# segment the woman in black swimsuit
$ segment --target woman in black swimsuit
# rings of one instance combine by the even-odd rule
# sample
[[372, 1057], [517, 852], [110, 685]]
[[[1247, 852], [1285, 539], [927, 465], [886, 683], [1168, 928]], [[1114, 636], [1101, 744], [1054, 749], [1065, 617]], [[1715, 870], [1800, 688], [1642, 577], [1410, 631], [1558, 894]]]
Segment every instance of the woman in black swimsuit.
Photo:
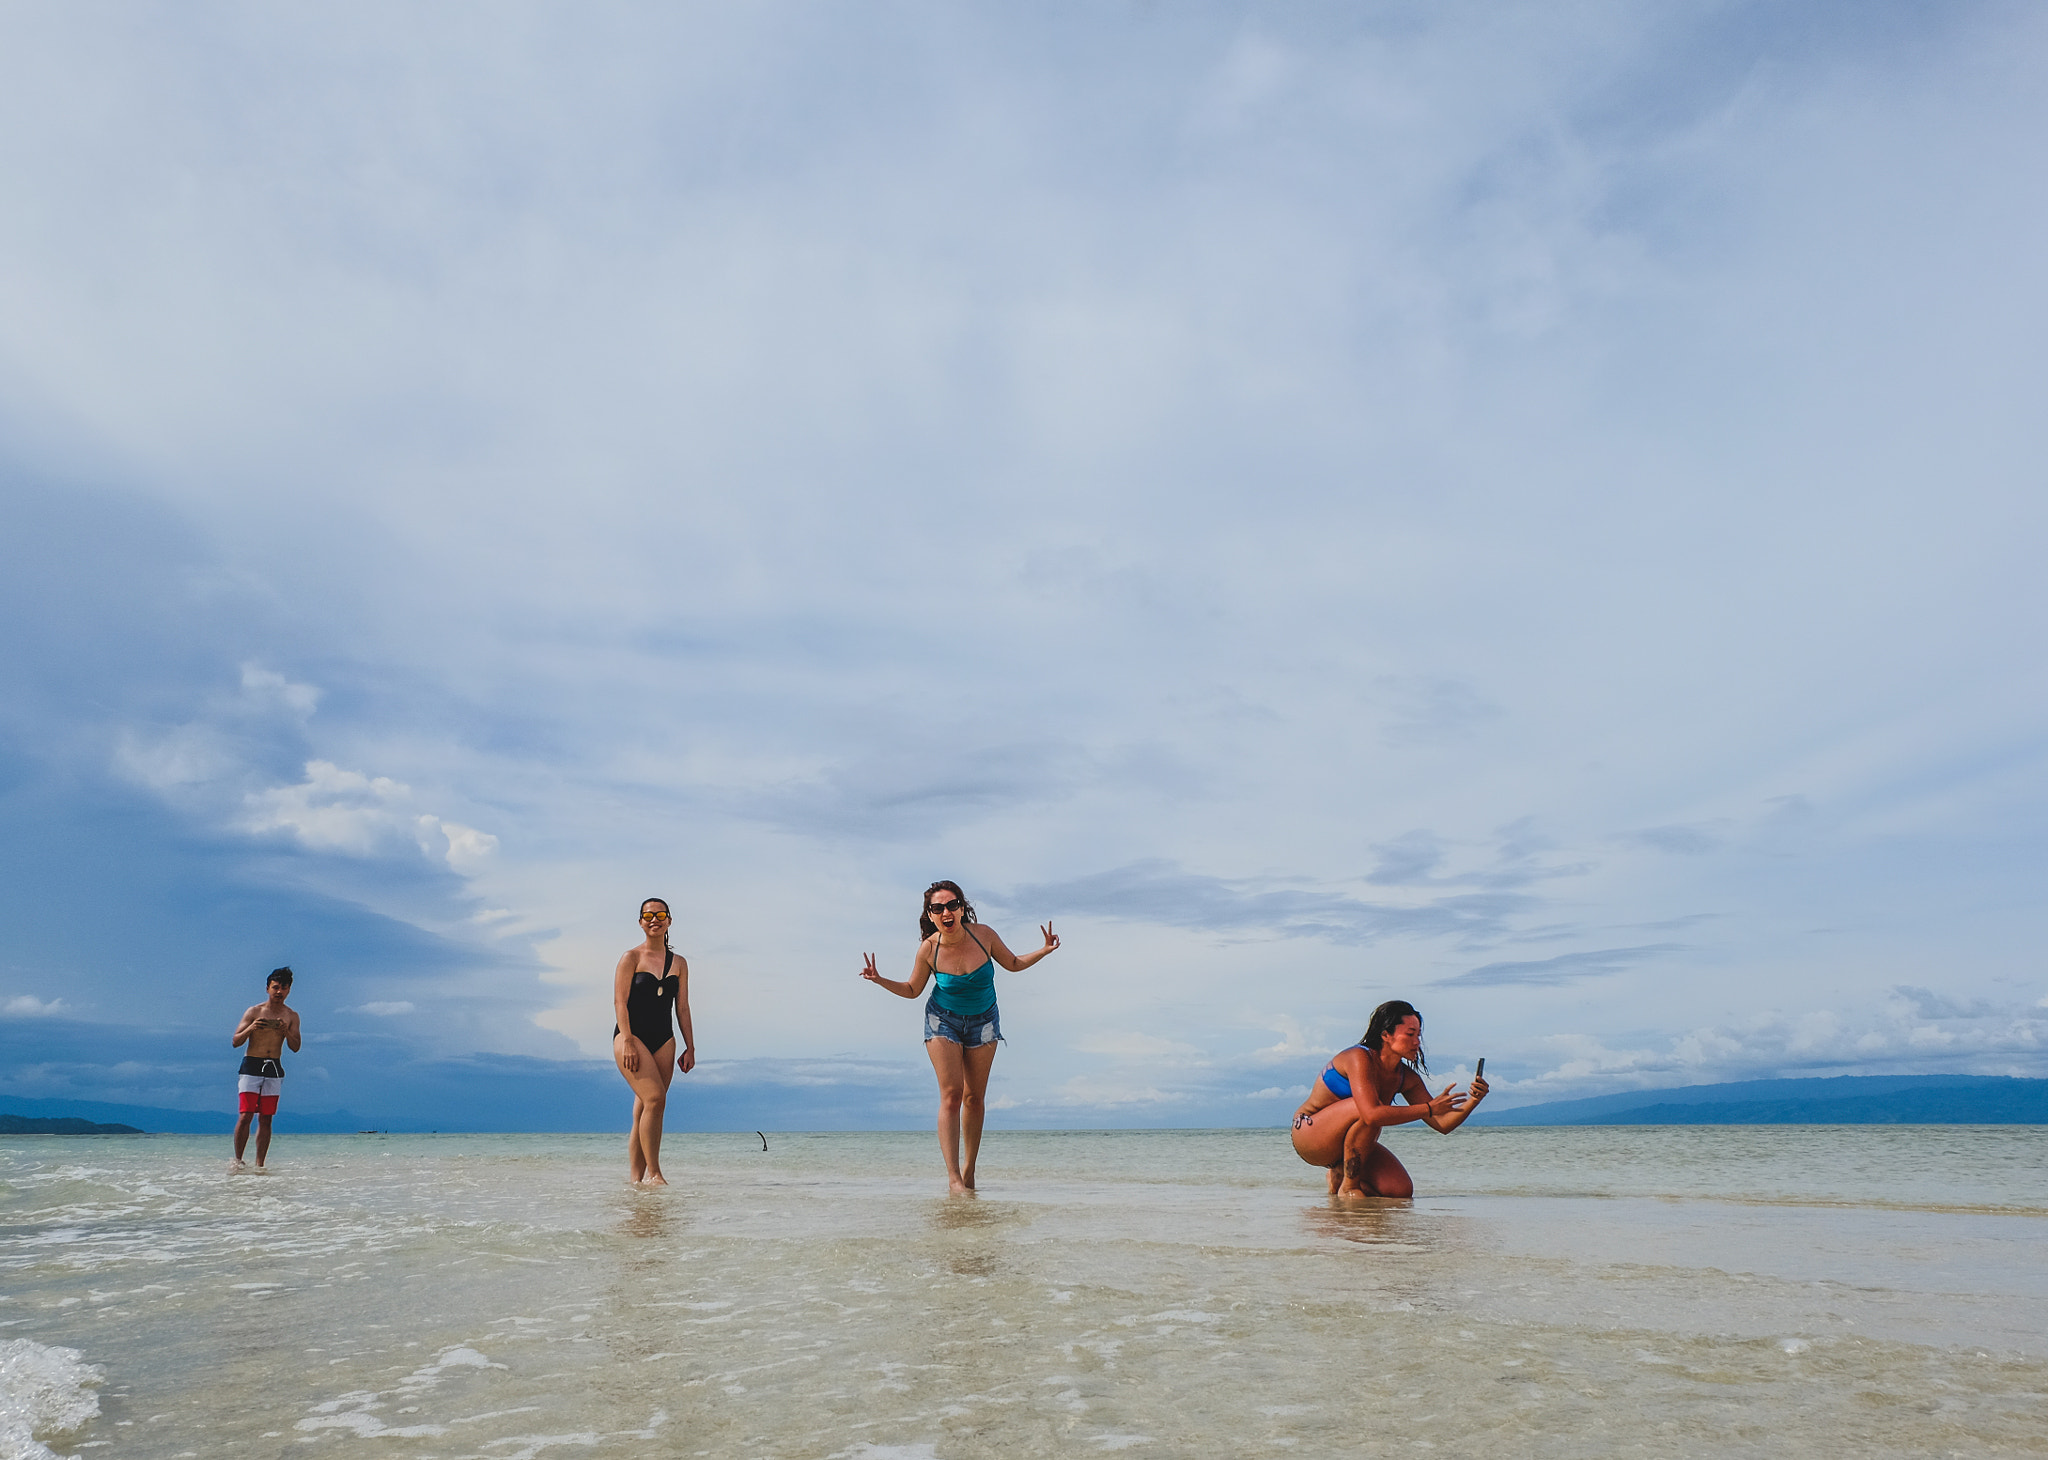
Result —
[[[641, 904], [640, 921], [646, 940], [621, 956], [616, 969], [614, 991], [614, 1061], [635, 1095], [628, 1149], [630, 1180], [635, 1183], [667, 1185], [658, 1163], [667, 1091], [677, 1069], [687, 1072], [694, 1067], [694, 1038], [688, 998], [688, 962], [669, 947], [670, 911], [664, 899], [650, 898]], [[681, 1027], [683, 1048], [676, 1057], [672, 1020]]]

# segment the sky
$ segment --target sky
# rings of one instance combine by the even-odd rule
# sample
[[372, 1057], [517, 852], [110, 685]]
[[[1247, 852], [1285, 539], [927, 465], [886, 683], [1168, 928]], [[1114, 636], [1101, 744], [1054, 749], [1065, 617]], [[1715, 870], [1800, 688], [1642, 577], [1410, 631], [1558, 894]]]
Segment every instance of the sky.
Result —
[[1321, 1065], [1391, 996], [1421, 1007], [1433, 1076], [1462, 1080], [1482, 1054], [1500, 1106], [1711, 1081], [1846, 1074], [2048, 1074], [2048, 984], [2038, 908], [2048, 845], [2047, 581], [2048, 368], [2048, 12], [2022, 3], [1051, 4], [8, 5], [0, 18], [0, 1097], [226, 1108], [234, 1021], [287, 962], [306, 1033], [286, 1104], [401, 1127], [624, 1128], [626, 1090], [610, 1066], [610, 978], [644, 896], [671, 900], [700, 1042], [670, 1124], [778, 1129], [924, 1125], [936, 1101], [916, 1008], [857, 979], [863, 953], [908, 971], [921, 889], [948, 876], [1019, 950], [1050, 919], [1064, 946], [1028, 973], [1003, 976], [993, 1122], [1058, 1127], [1282, 1124]]

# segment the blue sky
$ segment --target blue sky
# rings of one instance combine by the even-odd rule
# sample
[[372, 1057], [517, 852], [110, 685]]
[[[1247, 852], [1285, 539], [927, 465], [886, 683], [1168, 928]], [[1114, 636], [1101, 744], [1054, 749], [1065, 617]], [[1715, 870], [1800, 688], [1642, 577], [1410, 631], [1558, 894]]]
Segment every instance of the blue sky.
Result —
[[862, 952], [908, 967], [920, 888], [950, 875], [1014, 944], [1052, 917], [1068, 946], [1003, 989], [998, 1118], [1033, 1125], [1278, 1123], [1321, 1063], [1388, 996], [1417, 1002], [1441, 1074], [1484, 1054], [1504, 1103], [1762, 1075], [2048, 1072], [2048, 978], [2037, 936], [2048, 794], [2042, 656], [2048, 209], [2033, 181], [2048, 134], [2048, 18], [2033, 6], [1411, 5], [13, 7], [0, 15], [0, 796], [0, 1097], [224, 1104], [233, 1018], [289, 960], [309, 1037], [293, 1100], [392, 1121], [550, 1125], [586, 1098], [610, 1039], [609, 975], [643, 895], [672, 899], [704, 1057], [678, 1118], [729, 1127], [924, 1123], [932, 1101], [915, 1008], [858, 982]]

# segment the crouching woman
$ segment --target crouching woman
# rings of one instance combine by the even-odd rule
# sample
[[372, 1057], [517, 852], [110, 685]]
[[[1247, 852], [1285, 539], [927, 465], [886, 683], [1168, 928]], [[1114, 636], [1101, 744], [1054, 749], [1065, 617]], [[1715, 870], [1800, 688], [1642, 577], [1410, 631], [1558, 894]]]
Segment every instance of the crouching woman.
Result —
[[1359, 1043], [1335, 1054], [1294, 1117], [1292, 1139], [1297, 1154], [1308, 1164], [1327, 1168], [1330, 1194], [1346, 1200], [1374, 1196], [1405, 1198], [1413, 1196], [1414, 1184], [1400, 1161], [1379, 1140], [1383, 1127], [1420, 1120], [1442, 1134], [1461, 1125], [1489, 1090], [1484, 1078], [1475, 1078], [1464, 1094], [1454, 1084], [1432, 1098], [1420, 1074], [1427, 1069], [1421, 1042], [1421, 1016], [1410, 1003], [1392, 999], [1376, 1008]]

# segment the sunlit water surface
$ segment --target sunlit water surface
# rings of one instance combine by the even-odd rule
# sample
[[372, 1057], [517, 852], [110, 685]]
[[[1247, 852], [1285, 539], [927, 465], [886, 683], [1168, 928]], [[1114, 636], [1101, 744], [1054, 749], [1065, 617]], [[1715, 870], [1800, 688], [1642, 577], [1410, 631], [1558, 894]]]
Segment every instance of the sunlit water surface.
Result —
[[1507, 1128], [1391, 1138], [1417, 1178], [1418, 1200], [1339, 1209], [1278, 1132], [997, 1133], [986, 1142], [979, 1198], [947, 1198], [930, 1135], [836, 1134], [670, 1137], [668, 1191], [626, 1189], [617, 1137], [279, 1136], [270, 1175], [228, 1177], [221, 1141], [182, 1137], [0, 1140], [0, 1456], [381, 1456], [1026, 1457], [1141, 1449], [1156, 1455], [1842, 1456], [2048, 1454], [2048, 1127]]

